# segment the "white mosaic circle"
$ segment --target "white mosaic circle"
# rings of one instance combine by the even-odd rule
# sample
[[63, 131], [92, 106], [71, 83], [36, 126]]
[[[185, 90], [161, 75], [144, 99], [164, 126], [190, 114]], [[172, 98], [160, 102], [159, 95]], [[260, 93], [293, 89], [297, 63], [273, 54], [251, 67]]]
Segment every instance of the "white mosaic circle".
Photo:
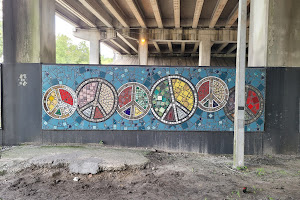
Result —
[[82, 82], [77, 88], [76, 93], [78, 100], [78, 104], [77, 111], [82, 118], [88, 121], [93, 122], [101, 122], [106, 120], [111, 117], [114, 113], [117, 107], [117, 103], [118, 99], [117, 97], [117, 93], [113, 85], [107, 81], [103, 79], [99, 78], [92, 78]]
[[75, 92], [69, 87], [65, 85], [57, 85], [50, 87], [45, 93], [43, 97], [43, 107], [45, 112], [50, 116], [55, 119], [65, 119], [71, 116], [75, 112], [77, 105], [77, 98]]
[[118, 90], [118, 106], [117, 111], [119, 115], [126, 119], [131, 120], [137, 120], [143, 118], [149, 111], [151, 106], [150, 101], [150, 93], [148, 89], [143, 85], [139, 83], [135, 82], [130, 82], [121, 86]]
[[202, 110], [206, 112], [215, 112], [223, 108], [226, 104], [228, 99], [229, 93], [228, 87], [227, 86], [225, 82], [221, 79], [217, 77], [213, 76], [209, 76], [202, 79], [197, 83], [196, 87], [198, 98], [198, 107]]
[[171, 76], [167, 76], [160, 79], [155, 83], [151, 90], [151, 95], [152, 105], [151, 110], [154, 116], [160, 121], [166, 124], [173, 125], [180, 124], [186, 121], [192, 117], [196, 110], [197, 106], [197, 94], [195, 89], [191, 82], [190, 82], [185, 78], [181, 76], [177, 75], [173, 75]]

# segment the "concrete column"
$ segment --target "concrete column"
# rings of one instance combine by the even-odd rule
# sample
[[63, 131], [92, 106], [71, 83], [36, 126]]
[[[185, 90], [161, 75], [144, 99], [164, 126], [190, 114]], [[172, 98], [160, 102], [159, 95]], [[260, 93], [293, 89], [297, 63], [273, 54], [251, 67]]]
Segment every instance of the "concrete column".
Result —
[[100, 46], [101, 32], [97, 29], [87, 29], [89, 30], [81, 29], [76, 29], [73, 33], [74, 36], [81, 39], [86, 40], [88, 40], [90, 43], [90, 51], [89, 64], [100, 64]]
[[56, 59], [55, 24], [55, 0], [3, 0], [3, 15], [4, 23], [3, 21], [4, 49], [4, 63], [55, 63]]
[[211, 43], [210, 38], [206, 38], [208, 39], [202, 39], [204, 40], [200, 41], [199, 48], [199, 66], [210, 66], [211, 58]]
[[89, 64], [100, 64], [100, 41], [98, 40], [90, 40], [90, 51], [89, 60]]
[[299, 13], [300, 4], [300, 0], [284, 0], [286, 1], [278, 0], [251, 0], [249, 40], [249, 57], [248, 66], [253, 67], [269, 66], [270, 67], [289, 67], [300, 66], [300, 39], [299, 35], [300, 29], [300, 11]]
[[139, 61], [139, 65], [148, 65], [148, 38], [146, 33], [146, 29], [143, 29], [140, 33], [139, 46], [138, 53]]
[[244, 131], [245, 99], [245, 76], [246, 54], [246, 36], [247, 14], [247, 0], [239, 0], [238, 29], [237, 49], [236, 68], [236, 73], [235, 96], [235, 106], [234, 129], [234, 142], [233, 163], [233, 167], [235, 168], [244, 166]]

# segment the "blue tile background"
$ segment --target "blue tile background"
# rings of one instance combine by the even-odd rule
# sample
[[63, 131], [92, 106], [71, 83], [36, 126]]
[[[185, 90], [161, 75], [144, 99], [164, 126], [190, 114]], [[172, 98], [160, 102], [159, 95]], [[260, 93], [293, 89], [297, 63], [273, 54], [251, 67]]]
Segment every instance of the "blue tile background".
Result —
[[[229, 90], [235, 86], [235, 68], [190, 67], [155, 67], [151, 66], [147, 67], [135, 66], [103, 66], [99, 67], [95, 66], [81, 66], [72, 65], [68, 66], [50, 65], [43, 65], [42, 70], [42, 90], [43, 95], [49, 87], [58, 84], [67, 85], [75, 91], [81, 82], [89, 78], [99, 77], [105, 79], [113, 84], [117, 90], [124, 84], [128, 82], [137, 82], [146, 86], [150, 91], [153, 84], [162, 77], [169, 75], [178, 74], [185, 77], [195, 85], [203, 78], [209, 76], [215, 76], [221, 78], [227, 85]], [[98, 123], [94, 123], [86, 121], [76, 112], [69, 118], [62, 120], [53, 119], [47, 115], [42, 108], [42, 128], [45, 130], [131, 130], [139, 130], [188, 131], [233, 131], [233, 123], [225, 114], [223, 109], [213, 113], [208, 113], [197, 108], [195, 114], [187, 121], [178, 125], [167, 125], [162, 123], [155, 118], [150, 110], [148, 114], [143, 119], [132, 121], [124, 119], [116, 112], [106, 121]], [[265, 78], [266, 74], [265, 69], [255, 68], [248, 68], [246, 71], [246, 83], [258, 88], [265, 99]], [[264, 112], [257, 121], [245, 126], [245, 131], [264, 131]]]

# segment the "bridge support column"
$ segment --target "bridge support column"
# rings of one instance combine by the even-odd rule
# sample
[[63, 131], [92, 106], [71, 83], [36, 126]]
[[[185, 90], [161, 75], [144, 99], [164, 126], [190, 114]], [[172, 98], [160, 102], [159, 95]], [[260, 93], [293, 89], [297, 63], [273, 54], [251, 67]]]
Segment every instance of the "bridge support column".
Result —
[[300, 0], [288, 0], [284, 1], [278, 0], [267, 0], [263, 1], [259, 0], [251, 0], [249, 39], [249, 57], [248, 66], [251, 67], [289, 67], [300, 66], [300, 58], [299, 54], [300, 50], [300, 41], [299, 37], [300, 27], [300, 14], [299, 10], [300, 4]]
[[148, 65], [148, 38], [146, 33], [146, 29], [142, 29], [140, 33], [139, 44], [138, 54], [139, 60], [139, 65]]
[[4, 20], [3, 25], [4, 29], [3, 30], [4, 36], [3, 40], [4, 44], [4, 63], [56, 63], [56, 53], [55, 30], [55, 0], [3, 0], [3, 18]]
[[210, 38], [206, 38], [208, 39], [205, 39], [201, 41], [200, 40], [199, 49], [199, 66], [210, 66], [211, 56], [211, 43]]
[[76, 29], [73, 33], [74, 36], [84, 40], [86, 40], [90, 42], [90, 51], [89, 64], [99, 64], [101, 63], [100, 58], [100, 43], [101, 35], [100, 31], [96, 29], [94, 30], [90, 30]]

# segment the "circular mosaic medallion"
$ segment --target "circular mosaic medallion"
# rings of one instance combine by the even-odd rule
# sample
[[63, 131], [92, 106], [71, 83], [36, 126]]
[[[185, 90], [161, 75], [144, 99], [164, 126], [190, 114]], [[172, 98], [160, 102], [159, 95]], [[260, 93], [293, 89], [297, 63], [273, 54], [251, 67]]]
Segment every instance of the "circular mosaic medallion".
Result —
[[74, 91], [69, 87], [64, 85], [57, 85], [50, 87], [46, 92], [43, 97], [43, 107], [46, 113], [53, 118], [58, 119], [65, 119], [69, 117], [75, 112], [77, 105], [77, 98]]
[[196, 88], [198, 95], [198, 107], [202, 110], [206, 112], [215, 112], [223, 108], [226, 104], [228, 99], [229, 93], [229, 91], [227, 86], [225, 82], [221, 79], [217, 77], [211, 76], [202, 79], [197, 83]]
[[77, 111], [81, 117], [88, 121], [93, 122], [101, 122], [106, 120], [111, 117], [114, 113], [117, 107], [117, 103], [118, 99], [117, 97], [117, 93], [113, 85], [107, 81], [103, 79], [99, 78], [93, 78], [86, 80], [79, 85], [76, 91], [76, 93], [78, 100], [78, 104]]
[[151, 90], [151, 94], [152, 106], [151, 108], [152, 112], [157, 119], [163, 123], [172, 125], [175, 124], [180, 124], [188, 120], [194, 113], [197, 107], [197, 94], [195, 89], [193, 85], [188, 80], [181, 76], [175, 75], [167, 76], [160, 79], [155, 83]]
[[[264, 109], [264, 100], [262, 95], [259, 90], [251, 85], [246, 85], [245, 88], [245, 98], [246, 102], [245, 111], [245, 125], [250, 124], [257, 120], [262, 114], [262, 113]], [[235, 88], [231, 88], [229, 92], [229, 97], [227, 105], [224, 107], [224, 111], [227, 117], [232, 121], [234, 121], [235, 103]]]
[[143, 85], [139, 83], [134, 82], [130, 82], [125, 84], [118, 89], [118, 105], [117, 112], [124, 118], [130, 120], [137, 120], [143, 118], [149, 111], [151, 106], [149, 102], [150, 102], [150, 93], [148, 89]]

